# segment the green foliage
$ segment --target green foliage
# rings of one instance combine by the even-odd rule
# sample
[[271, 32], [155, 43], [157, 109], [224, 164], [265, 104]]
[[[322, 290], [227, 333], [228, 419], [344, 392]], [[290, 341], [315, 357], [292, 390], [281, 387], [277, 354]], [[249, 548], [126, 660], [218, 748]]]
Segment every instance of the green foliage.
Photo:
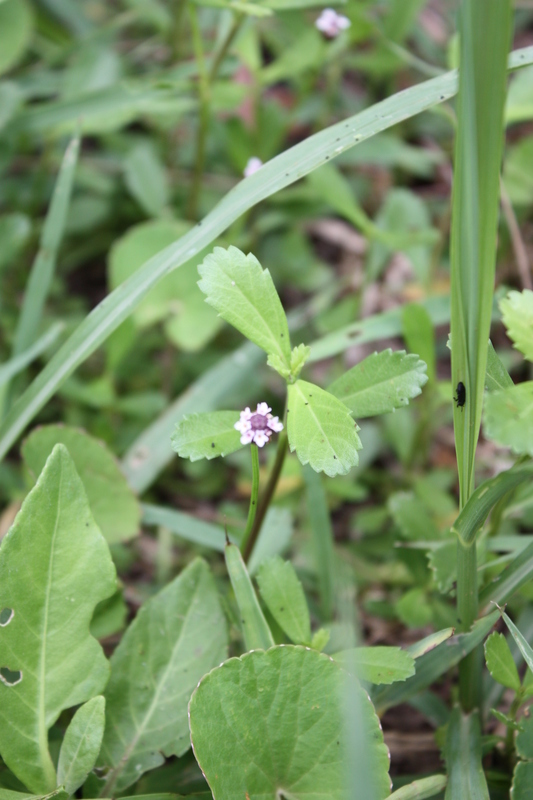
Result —
[[[223, 800], [248, 795], [251, 800], [285, 793], [296, 800], [312, 797], [327, 800], [345, 798], [343, 756], [346, 751], [346, 735], [344, 731], [341, 692], [343, 685], [343, 671], [327, 656], [301, 647], [285, 646], [272, 648], [267, 652], [253, 652], [225, 663], [203, 679], [191, 698], [190, 709], [191, 737], [195, 753], [216, 800]], [[348, 688], [360, 699], [361, 709], [360, 725], [368, 745], [368, 770], [374, 775], [382, 798], [389, 794], [388, 756], [377, 717], [366, 695], [353, 678]]]
[[500, 301], [500, 308], [502, 315], [502, 319], [507, 329], [508, 334], [515, 346], [528, 360], [533, 361], [533, 336], [532, 332], [533, 314], [533, 291], [525, 290], [521, 292], [512, 291]]
[[189, 458], [194, 461], [204, 458], [209, 459], [229, 454], [241, 448], [240, 435], [234, 426], [239, 419], [239, 411], [219, 411], [210, 413], [194, 414], [183, 417], [178, 424], [171, 440], [173, 448], [181, 458]]
[[533, 419], [531, 415], [531, 406], [533, 399], [533, 382], [526, 382], [497, 391], [492, 392], [487, 396], [485, 408], [484, 429], [486, 436], [502, 445], [511, 447], [515, 453], [533, 455]]
[[330, 393], [315, 385], [302, 380], [298, 381], [288, 387], [288, 408], [287, 427], [291, 452], [296, 452], [301, 464], [309, 464], [317, 472], [324, 472], [331, 477], [346, 474], [358, 461], [357, 451], [363, 447], [357, 434], [359, 428], [351, 418], [349, 409]]
[[227, 544], [225, 548], [225, 557], [228, 573], [235, 596], [239, 611], [245, 647], [247, 650], [268, 649], [274, 645], [272, 634], [259, 604], [247, 570], [238, 547], [232, 544]]
[[302, 586], [291, 563], [277, 557], [263, 562], [257, 573], [257, 581], [262, 598], [274, 618], [293, 643], [298, 644], [311, 644], [311, 633], [309, 613], [305, 596]]
[[415, 661], [413, 655], [398, 647], [374, 646], [370, 647], [358, 647], [335, 654], [334, 658], [348, 671], [360, 680], [364, 680], [376, 685], [385, 684], [391, 684], [397, 681], [403, 681], [415, 674]]
[[105, 698], [97, 695], [78, 709], [70, 723], [65, 735], [60, 751], [57, 770], [57, 778], [59, 785], [64, 786], [67, 793], [71, 795], [84, 783], [89, 773], [95, 765], [101, 747], [105, 724]]
[[109, 543], [130, 539], [138, 534], [140, 523], [140, 509], [138, 501], [128, 485], [115, 458], [104, 443], [77, 429], [61, 425], [49, 425], [36, 428], [24, 442], [22, 448], [24, 461], [34, 476], [38, 476], [54, 446], [60, 443], [67, 448], [87, 494], [92, 513], [100, 529]]
[[33, 792], [43, 794], [53, 791], [57, 786], [55, 770], [48, 748], [47, 732], [63, 710], [87, 701], [103, 690], [109, 675], [109, 665], [99, 644], [89, 633], [89, 625], [96, 605], [115, 592], [115, 572], [107, 545], [93, 519], [82, 482], [64, 445], [58, 443], [47, 461], [36, 485], [26, 499], [9, 534], [4, 538], [0, 551], [0, 607], [12, 609], [11, 619], [0, 627], [2, 668], [10, 670], [10, 676], [3, 672], [0, 684], [1, 699], [0, 754], [13, 773]]
[[520, 680], [517, 669], [511, 652], [504, 636], [494, 631], [487, 639], [484, 646], [486, 663], [490, 673], [494, 679], [506, 687], [514, 690], [515, 692], [520, 690]]
[[533, 649], [529, 644], [523, 635], [505, 612], [502, 611], [501, 614], [523, 657], [530, 670], [533, 670]]
[[457, 706], [452, 712], [446, 735], [446, 761], [448, 772], [448, 780], [445, 796], [446, 800], [455, 800], [464, 797], [468, 797], [477, 800], [489, 800], [489, 794], [481, 760], [481, 732], [478, 712], [469, 715], [463, 714]]
[[427, 382], [426, 365], [417, 355], [406, 354], [405, 351], [393, 351], [389, 349], [367, 357], [331, 384], [327, 389], [346, 405], [357, 418], [361, 418], [390, 412], [407, 405], [409, 400], [421, 394], [421, 388]]
[[111, 658], [111, 676], [106, 692], [106, 726], [99, 763], [107, 767], [105, 793], [122, 792], [145, 772], [164, 763], [164, 756], [181, 755], [189, 749], [187, 706], [191, 693], [201, 676], [227, 656], [226, 628], [213, 578], [206, 563], [197, 558], [168, 586], [144, 604]]
[[206, 301], [216, 309], [221, 317], [238, 329], [241, 333], [264, 350], [269, 355], [276, 356], [286, 368], [290, 369], [291, 361], [290, 339], [286, 316], [269, 271], [263, 270], [257, 259], [251, 254], [246, 255], [233, 246], [225, 250], [219, 247], [215, 248], [212, 254], [208, 255], [198, 269], [201, 276], [198, 286], [206, 296]]
[[3, 0], [0, 6], [0, 74], [6, 72], [21, 58], [29, 43], [32, 32], [33, 22], [32, 8], [28, 0]]
[[169, 200], [169, 189], [165, 171], [152, 146], [145, 142], [140, 142], [131, 149], [124, 162], [124, 175], [126, 184], [132, 195], [149, 216], [159, 217], [164, 210]]

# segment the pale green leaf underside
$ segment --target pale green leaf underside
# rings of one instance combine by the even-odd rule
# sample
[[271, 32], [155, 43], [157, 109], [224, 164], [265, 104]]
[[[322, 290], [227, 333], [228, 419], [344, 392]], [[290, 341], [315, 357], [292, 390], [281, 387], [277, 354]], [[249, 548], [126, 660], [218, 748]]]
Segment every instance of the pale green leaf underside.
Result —
[[[367, 768], [374, 778], [380, 797], [389, 795], [388, 755], [377, 717], [366, 693], [330, 658], [313, 650], [291, 645], [272, 648], [266, 652], [256, 651], [228, 661], [205, 677], [191, 698], [190, 709], [191, 738], [196, 756], [216, 800], [233, 800], [246, 797], [250, 800], [277, 800], [282, 796], [297, 800], [345, 800], [345, 764], [347, 741], [344, 726], [342, 691], [344, 687], [356, 695], [361, 711], [359, 723], [368, 746]], [[349, 800], [369, 800], [357, 795]]]
[[263, 270], [258, 260], [251, 254], [246, 255], [237, 248], [232, 246], [227, 249], [216, 247], [212, 254], [208, 255], [198, 269], [202, 279], [197, 283], [206, 296], [206, 301], [218, 311], [219, 315], [267, 353], [275, 355], [289, 368], [291, 360], [290, 340], [287, 319], [278, 294], [268, 270]]
[[234, 427], [240, 416], [238, 411], [217, 411], [189, 415], [182, 418], [177, 425], [174, 433], [171, 438], [172, 446], [179, 456], [194, 461], [204, 458], [210, 459], [220, 456], [224, 456], [237, 450], [242, 447], [240, 440], [241, 435]]
[[376, 685], [385, 684], [391, 684], [398, 681], [403, 681], [415, 674], [415, 659], [410, 653], [398, 647], [378, 646], [359, 647], [337, 653], [334, 657], [345, 669], [359, 679], [367, 681]]
[[97, 696], [90, 700], [78, 709], [68, 727], [61, 747], [58, 764], [58, 782], [71, 795], [82, 785], [95, 764], [100, 751], [105, 724], [105, 700], [103, 696]]
[[291, 452], [295, 451], [301, 463], [310, 465], [317, 472], [323, 472], [332, 477], [338, 474], [346, 474], [358, 461], [357, 450], [361, 449], [361, 443], [357, 434], [358, 428], [345, 405], [328, 392], [315, 385], [302, 380], [298, 381], [288, 387], [288, 412], [287, 423], [289, 443]]
[[503, 634], [493, 632], [486, 641], [484, 647], [487, 667], [494, 680], [506, 687], [518, 691], [521, 685], [516, 665], [509, 647]]
[[389, 349], [370, 355], [331, 384], [327, 389], [346, 405], [354, 414], [357, 419], [390, 412], [408, 404], [409, 400], [421, 394], [421, 387], [427, 382], [426, 365], [417, 355]]
[[509, 336], [518, 350], [523, 353], [528, 360], [533, 361], [533, 291], [524, 289], [522, 292], [510, 291], [506, 297], [500, 301], [500, 309], [502, 313], [502, 318]]
[[270, 612], [278, 624], [295, 644], [308, 644], [311, 640], [311, 633], [309, 613], [305, 596], [302, 586], [291, 563], [277, 557], [265, 561], [261, 566], [257, 575], [257, 581], [261, 595]]
[[85, 702], [103, 690], [109, 675], [109, 665], [99, 644], [88, 632], [95, 605], [113, 594], [116, 587], [115, 571], [107, 545], [92, 516], [82, 483], [65, 446], [56, 445], [36, 485], [26, 499], [0, 549], [0, 609], [11, 608], [14, 613], [11, 621], [0, 629], [0, 666], [23, 672], [21, 681], [12, 687], [0, 682], [0, 752], [7, 765], [31, 791], [44, 794], [57, 788], [55, 771], [48, 753], [47, 732], [63, 710]]
[[196, 559], [170, 584], [143, 605], [112, 656], [110, 681], [106, 691], [106, 727], [99, 763], [110, 767], [104, 792], [108, 796], [123, 791], [146, 771], [162, 764], [165, 756], [182, 755], [190, 747], [187, 718], [187, 705], [193, 689], [204, 674], [227, 656], [227, 632], [215, 585], [207, 564], [201, 559]]
[[109, 543], [127, 540], [137, 535], [140, 527], [141, 510], [137, 498], [129, 486], [114, 455], [103, 442], [78, 429], [62, 425], [48, 425], [35, 429], [23, 443], [22, 454], [26, 464], [35, 477], [40, 473], [55, 444], [61, 443], [67, 448], [87, 494], [92, 513], [98, 526]]
[[516, 453], [533, 455], [533, 382], [529, 381], [498, 391], [492, 392], [486, 396], [484, 420], [484, 432], [487, 437], [502, 445], [509, 446]]

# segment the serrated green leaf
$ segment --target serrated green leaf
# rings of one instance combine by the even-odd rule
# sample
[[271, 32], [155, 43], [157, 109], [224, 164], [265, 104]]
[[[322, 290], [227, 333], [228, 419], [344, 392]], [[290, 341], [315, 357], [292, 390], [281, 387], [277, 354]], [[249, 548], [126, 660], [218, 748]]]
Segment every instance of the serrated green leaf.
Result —
[[519, 762], [516, 766], [514, 771], [511, 792], [510, 794], [511, 800], [531, 800], [531, 787], [533, 784], [533, 762]]
[[66, 448], [59, 443], [53, 450], [35, 486], [26, 499], [12, 527], [0, 546], [0, 610], [9, 609], [13, 612], [9, 620], [0, 627], [0, 668], [6, 668], [19, 677], [9, 681], [0, 670], [0, 754], [13, 773], [33, 792], [45, 794], [57, 788], [55, 769], [48, 751], [47, 732], [64, 709], [83, 703], [103, 690], [109, 675], [109, 665], [99, 644], [88, 632], [95, 605], [113, 594], [116, 588], [116, 574], [107, 545], [91, 514], [84, 488]]
[[113, 543], [130, 539], [138, 534], [140, 526], [140, 506], [136, 497], [127, 482], [114, 455], [110, 452], [105, 443], [78, 429], [62, 425], [48, 425], [37, 428], [27, 437], [22, 446], [22, 453], [25, 463], [34, 476], [38, 476], [55, 444], [61, 443], [67, 448], [85, 489], [94, 518], [108, 542]]
[[233, 427], [239, 419], [239, 411], [219, 411], [194, 414], [183, 417], [179, 422], [171, 439], [173, 449], [183, 458], [189, 458], [194, 461], [204, 458], [209, 460], [218, 456], [224, 456], [241, 448], [240, 433]]
[[226, 250], [217, 246], [212, 254], [208, 255], [198, 269], [201, 276], [198, 286], [206, 296], [206, 301], [218, 311], [219, 315], [267, 353], [278, 357], [285, 366], [290, 369], [291, 354], [290, 341], [287, 319], [278, 294], [268, 270], [263, 270], [258, 260], [251, 254], [246, 255], [237, 248], [232, 246]]
[[333, 657], [338, 662], [349, 672], [359, 679], [367, 681], [376, 685], [385, 684], [391, 684], [398, 681], [404, 681], [415, 674], [415, 659], [410, 653], [398, 647], [378, 646], [359, 647], [337, 653]]
[[521, 685], [516, 665], [504, 635], [500, 633], [494, 632], [487, 638], [484, 647], [487, 667], [494, 680], [506, 687], [518, 691]]
[[57, 773], [58, 783], [65, 787], [66, 792], [71, 795], [82, 785], [95, 764], [101, 747], [105, 724], [105, 700], [103, 696], [98, 696], [93, 698], [79, 708], [72, 719], [67, 729], [60, 750]]
[[122, 792], [146, 771], [162, 764], [165, 756], [182, 755], [190, 747], [187, 718], [187, 704], [193, 689], [202, 675], [227, 656], [227, 631], [215, 584], [206, 562], [196, 558], [176, 579], [142, 606], [137, 616], [126, 632], [111, 659], [111, 677], [106, 692], [106, 728], [99, 762], [110, 768], [102, 794], [110, 797]]
[[517, 754], [523, 759], [528, 760], [533, 760], [533, 719], [532, 715], [527, 717], [523, 717], [520, 721], [520, 731], [517, 736], [515, 742]]
[[295, 644], [309, 644], [311, 640], [311, 633], [309, 613], [305, 596], [302, 586], [291, 563], [278, 557], [264, 561], [258, 572], [257, 581], [261, 596], [277, 623]]
[[502, 445], [511, 447], [515, 453], [533, 455], [533, 380], [498, 391], [492, 392], [486, 396], [484, 419], [484, 434], [490, 439]]
[[333, 395], [317, 386], [301, 379], [288, 387], [288, 407], [287, 426], [290, 450], [296, 453], [302, 465], [309, 464], [317, 472], [324, 472], [331, 477], [340, 474], [346, 474], [358, 461], [357, 451], [363, 447], [357, 434], [359, 428], [351, 417], [349, 409]]
[[[306, 648], [288, 645], [250, 653], [227, 662], [204, 678], [192, 696], [190, 706], [190, 728], [195, 754], [216, 800], [233, 800], [246, 797], [250, 800], [264, 800], [283, 796], [295, 800], [345, 800], [345, 758], [349, 758], [344, 723], [342, 692], [344, 688], [356, 697], [360, 707], [359, 726], [367, 744], [367, 768], [374, 778], [379, 798], [389, 795], [388, 754], [376, 714], [366, 694], [355, 679], [349, 676], [327, 656]], [[359, 793], [349, 800], [369, 800]]]
[[421, 387], [427, 382], [426, 365], [417, 355], [389, 349], [370, 355], [331, 384], [327, 389], [346, 405], [358, 419], [391, 412], [400, 407], [408, 405], [409, 400], [421, 394]]
[[502, 319], [507, 329], [507, 333], [513, 342], [516, 349], [523, 353], [528, 360], [533, 361], [533, 291], [525, 289], [521, 292], [510, 291], [507, 296], [500, 301], [499, 305], [502, 315]]
[[268, 649], [274, 645], [272, 634], [260, 606], [246, 567], [238, 547], [232, 544], [227, 544], [225, 548], [225, 559], [228, 572], [239, 610], [245, 646], [247, 650]]

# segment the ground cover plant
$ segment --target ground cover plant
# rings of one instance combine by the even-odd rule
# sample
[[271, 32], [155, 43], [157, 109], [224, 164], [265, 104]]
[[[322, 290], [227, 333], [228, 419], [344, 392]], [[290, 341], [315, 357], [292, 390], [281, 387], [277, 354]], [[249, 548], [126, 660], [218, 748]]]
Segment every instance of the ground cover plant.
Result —
[[0, 455], [0, 800], [53, 797], [248, 800], [530, 798], [533, 792], [533, 538], [533, 479], [531, 218], [533, 206], [533, 11], [528, 0], [352, 0], [326, 9], [314, 0], [115, 0], [1, 0], [0, 5]]

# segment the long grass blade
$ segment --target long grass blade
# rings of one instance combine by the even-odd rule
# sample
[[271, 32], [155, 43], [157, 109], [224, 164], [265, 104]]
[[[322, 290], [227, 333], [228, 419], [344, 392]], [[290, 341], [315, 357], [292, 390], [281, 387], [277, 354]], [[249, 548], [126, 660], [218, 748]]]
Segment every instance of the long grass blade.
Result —
[[[215, 208], [209, 215], [178, 241], [151, 259], [100, 303], [86, 318], [13, 407], [0, 428], [0, 459], [6, 453], [27, 425], [72, 372], [91, 355], [136, 307], [152, 287], [171, 271], [185, 263], [215, 239], [246, 211], [264, 199], [286, 187], [326, 162], [368, 138], [453, 96], [457, 90], [457, 73], [450, 72], [398, 93], [346, 120], [317, 133], [266, 163], [258, 172], [240, 182]], [[510, 60], [510, 68], [514, 69], [533, 63], [533, 46], [516, 52]]]

